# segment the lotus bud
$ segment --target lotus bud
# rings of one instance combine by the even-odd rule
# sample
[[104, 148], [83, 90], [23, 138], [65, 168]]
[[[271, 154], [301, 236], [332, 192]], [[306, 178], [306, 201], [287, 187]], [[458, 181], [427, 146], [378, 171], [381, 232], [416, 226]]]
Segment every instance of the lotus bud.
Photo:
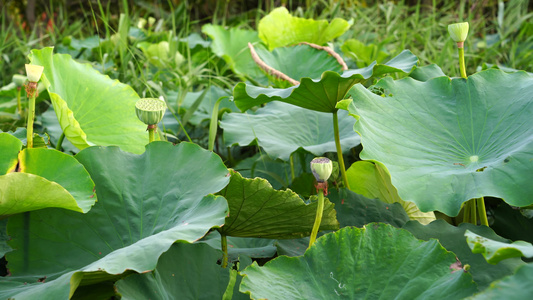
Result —
[[13, 76], [12, 81], [16, 86], [17, 87], [22, 87], [26, 81], [27, 79], [27, 77], [22, 75], [16, 74], [14, 75]]
[[162, 100], [155, 98], [142, 98], [137, 101], [135, 106], [136, 108], [136, 113], [138, 117], [141, 121], [147, 125], [157, 125], [162, 119], [164, 115], [166, 108], [166, 103]]
[[28, 79], [31, 82], [38, 82], [40, 79], [44, 69], [44, 67], [42, 66], [27, 64], [25, 66]]
[[327, 158], [323, 157], [317, 157], [312, 160], [310, 164], [311, 170], [318, 183], [322, 182], [326, 182], [329, 178], [331, 175], [333, 169], [333, 165], [331, 160]]
[[457, 23], [448, 25], [448, 31], [452, 39], [453, 40], [457, 43], [462, 45], [466, 39], [468, 34], [469, 27], [469, 23], [467, 22], [463, 22], [461, 23]]

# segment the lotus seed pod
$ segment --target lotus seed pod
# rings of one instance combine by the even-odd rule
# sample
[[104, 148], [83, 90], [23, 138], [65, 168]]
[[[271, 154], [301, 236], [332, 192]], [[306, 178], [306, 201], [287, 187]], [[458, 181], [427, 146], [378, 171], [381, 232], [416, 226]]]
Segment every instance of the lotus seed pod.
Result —
[[164, 115], [166, 109], [166, 105], [164, 101], [156, 98], [142, 98], [136, 102], [136, 113], [138, 117], [141, 121], [147, 125], [155, 125], [159, 123], [162, 119]]
[[27, 79], [27, 77], [22, 75], [16, 74], [14, 76], [13, 74], [12, 82], [18, 87], [22, 87], [26, 81]]
[[149, 17], [148, 19], [148, 23], [150, 27], [154, 25], [156, 20], [154, 17]]
[[457, 23], [448, 25], [448, 30], [450, 35], [452, 39], [453, 40], [458, 43], [463, 42], [466, 40], [468, 33], [469, 27], [469, 23], [467, 22], [463, 22], [461, 23]]
[[137, 23], [137, 28], [142, 29], [144, 28], [147, 23], [147, 20], [143, 18], [139, 18], [138, 22]]
[[44, 67], [42, 66], [27, 64], [25, 64], [26, 71], [28, 79], [31, 82], [38, 82], [40, 79], [44, 69]]
[[313, 174], [317, 181], [318, 182], [326, 182], [331, 175], [333, 169], [333, 165], [331, 160], [327, 158], [323, 157], [317, 157], [312, 160], [310, 164], [311, 170]]

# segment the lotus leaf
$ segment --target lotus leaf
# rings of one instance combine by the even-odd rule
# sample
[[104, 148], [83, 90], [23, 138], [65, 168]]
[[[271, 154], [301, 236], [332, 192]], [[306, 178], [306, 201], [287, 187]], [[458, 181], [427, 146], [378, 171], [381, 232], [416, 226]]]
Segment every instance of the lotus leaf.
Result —
[[413, 69], [409, 76], [419, 81], [426, 81], [433, 78], [444, 76], [446, 76], [438, 65], [434, 64], [432, 64], [425, 66], [421, 67], [417, 67]]
[[[400, 227], [410, 220], [400, 204], [396, 203], [388, 204], [376, 199], [369, 199], [361, 195], [355, 193], [345, 188], [338, 189], [330, 188], [327, 197], [335, 206], [337, 217], [341, 227], [351, 226], [362, 227], [367, 224], [374, 222], [380, 222], [390, 224], [396, 227]], [[296, 256], [303, 255], [309, 244], [309, 237], [289, 240], [277, 240], [276, 245], [279, 255]]]
[[240, 290], [251, 295], [253, 299], [331, 299], [335, 298], [350, 299], [421, 299], [440, 298], [444, 295], [450, 299], [460, 299], [473, 294], [477, 289], [470, 274], [461, 270], [450, 272], [450, 266], [456, 263], [455, 255], [447, 251], [434, 240], [426, 242], [420, 241], [407, 231], [384, 224], [372, 223], [361, 229], [354, 227], [347, 227], [335, 232], [324, 235], [300, 257], [291, 257], [281, 256], [260, 267], [255, 262], [240, 273], [244, 275]]
[[[78, 286], [90, 285], [109, 280], [113, 281], [132, 272], [148, 272], [154, 269], [160, 255], [169, 249], [176, 240], [191, 242], [198, 240], [213, 226], [221, 226], [227, 213], [227, 202], [221, 197], [207, 194], [221, 190], [229, 181], [228, 172], [218, 156], [193, 144], [182, 143], [175, 147], [169, 142], [154, 142], [147, 145], [145, 154], [137, 155], [121, 151], [118, 147], [90, 147], [80, 152], [76, 157], [88, 170], [95, 182], [99, 200], [88, 214], [77, 214], [64, 210], [50, 209], [33, 212], [29, 215], [29, 220], [20, 215], [9, 217], [8, 231], [12, 239], [9, 244], [15, 250], [7, 254], [11, 273], [15, 276], [30, 276], [35, 279], [47, 276], [45, 284], [34, 283], [30, 289], [16, 278], [5, 278], [0, 281], [0, 291], [12, 287], [5, 295], [14, 296], [21, 292], [39, 296], [41, 286], [58, 291], [48, 299], [67, 298], [58, 295], [72, 295]], [[32, 235], [26, 236], [25, 223], [31, 230]]]
[[145, 274], [136, 274], [128, 277], [117, 282], [116, 286], [123, 299], [218, 299], [222, 299], [225, 292], [230, 281], [230, 269], [221, 268], [216, 261], [222, 257], [222, 252], [214, 249], [205, 244], [193, 244], [175, 243], [168, 251], [161, 255], [156, 267], [155, 271]]
[[266, 77], [253, 60], [248, 47], [248, 43], [258, 43], [260, 40], [256, 31], [234, 28], [226, 29], [221, 26], [207, 24], [202, 27], [202, 32], [207, 35], [213, 40], [210, 46], [213, 52], [218, 56], [223, 58], [233, 72], [240, 76], [243, 80], [250, 79], [260, 83], [267, 83], [267, 78]]
[[354, 100], [349, 109], [359, 119], [354, 128], [361, 136], [363, 150], [360, 155], [361, 159], [379, 161], [389, 170], [392, 184], [398, 189], [398, 194], [404, 201], [414, 201], [422, 211], [439, 210], [452, 217], [459, 213], [462, 203], [470, 199], [486, 196], [502, 197], [510, 205], [525, 206], [533, 203], [533, 186], [530, 179], [533, 169], [531, 162], [533, 155], [533, 100], [529, 95], [533, 92], [533, 77], [524, 72], [508, 73], [492, 69], [471, 75], [468, 79], [441, 77], [422, 82], [409, 78], [395, 81], [391, 78], [382, 79], [375, 85], [386, 91], [383, 97], [373, 94], [361, 86], [357, 86], [349, 93]]
[[289, 47], [276, 48], [271, 53], [265, 49], [259, 48], [256, 51], [259, 57], [269, 66], [283, 73], [293, 79], [298, 80], [303, 77], [307, 77], [315, 79], [319, 78], [323, 72], [328, 71], [341, 72], [342, 68], [341, 64], [333, 57], [325, 51], [313, 48], [308, 45], [303, 44]]
[[463, 223], [456, 227], [447, 223], [443, 220], [437, 220], [427, 225], [423, 225], [416, 221], [410, 221], [402, 228], [409, 231], [419, 239], [425, 240], [436, 239], [448, 250], [456, 254], [458, 259], [463, 265], [470, 265], [469, 271], [477, 284], [482, 289], [487, 287], [494, 281], [514, 273], [515, 269], [524, 264], [521, 260], [517, 258], [508, 259], [496, 265], [488, 264], [481, 254], [473, 254], [465, 241], [464, 235], [466, 230], [472, 231], [497, 241], [505, 241], [507, 240], [495, 234], [493, 230], [485, 226], [478, 226], [467, 223]]
[[268, 45], [269, 50], [302, 42], [307, 42], [322, 45], [340, 36], [349, 29], [351, 23], [339, 18], [335, 18], [329, 23], [325, 20], [317, 20], [300, 18], [291, 16], [288, 10], [284, 7], [280, 7], [273, 10], [266, 16], [261, 19], [258, 26], [259, 36], [264, 43]]
[[30, 59], [33, 64], [44, 66], [44, 75], [42, 80], [45, 84], [61, 127], [67, 139], [80, 150], [92, 145], [116, 145], [127, 151], [138, 154], [142, 153], [147, 139], [146, 126], [138, 120], [135, 114], [135, 104], [139, 97], [131, 87], [101, 74], [88, 64], [81, 64], [73, 60], [69, 55], [59, 54], [53, 55], [53, 48], [45, 48], [41, 50], [33, 50], [30, 55]]
[[528, 299], [533, 293], [533, 285], [530, 284], [533, 280], [533, 264], [529, 264], [522, 266], [517, 270], [515, 274], [494, 282], [490, 287], [468, 299], [470, 300], [505, 299], [514, 299], [518, 300], [523, 299]]
[[382, 50], [383, 46], [379, 46], [374, 44], [369, 44], [367, 45], [360, 41], [355, 39], [350, 39], [345, 41], [341, 47], [342, 52], [349, 57], [350, 57], [356, 62], [358, 66], [366, 65], [374, 61], [380, 63], [384, 61], [390, 55], [386, 52]]
[[20, 150], [23, 143], [15, 137], [7, 133], [0, 133], [0, 216], [4, 216], [51, 207], [57, 207], [85, 213], [93, 206], [96, 200], [94, 193], [94, 184], [85, 168], [74, 157], [52, 149], [38, 148]]
[[419, 210], [416, 205], [412, 202], [403, 201], [398, 195], [396, 188], [392, 184], [390, 180], [390, 176], [380, 164], [367, 161], [356, 161], [347, 171], [347, 175], [350, 187], [353, 191], [366, 197], [372, 199], [379, 199], [386, 203], [400, 203], [409, 217], [414, 220], [417, 220], [423, 224], [427, 224], [435, 220], [435, 216], [433, 212], [424, 213]]
[[344, 99], [347, 93], [355, 84], [366, 80], [370, 78], [393, 72], [409, 72], [416, 63], [417, 59], [410, 51], [405, 50], [394, 58], [384, 64], [376, 64], [375, 62], [365, 68], [353, 70], [347, 70], [340, 75], [332, 71], [327, 71], [323, 73], [320, 79], [313, 80], [307, 77], [301, 78], [299, 85], [284, 89], [272, 88], [264, 88], [245, 84], [241, 82], [236, 85], [233, 92], [236, 106], [243, 112], [253, 107], [269, 102], [277, 100], [298, 106], [304, 108], [321, 112], [333, 112], [337, 111], [336, 104], [340, 101]]
[[[331, 114], [312, 111], [284, 103], [272, 102], [254, 112], [243, 113], [232, 113], [225, 115], [220, 125], [224, 132], [224, 139], [227, 145], [237, 144], [244, 146], [248, 145], [256, 139], [258, 144], [272, 157], [288, 161], [292, 153], [302, 148], [319, 157], [327, 152], [336, 152]], [[348, 151], [359, 144], [359, 137], [352, 130], [355, 120], [340, 110], [339, 115], [340, 140], [342, 148]]]
[[517, 241], [510, 243], [496, 241], [479, 235], [467, 230], [464, 235], [467, 237], [467, 242], [473, 253], [480, 253], [484, 256], [488, 263], [496, 264], [505, 259], [516, 257], [521, 257], [523, 256], [529, 258], [533, 257], [533, 244], [522, 241]]
[[[260, 178], [248, 179], [233, 171], [228, 186], [219, 193], [228, 200], [230, 212], [223, 227], [219, 229], [220, 233], [229, 236], [243, 237], [280, 238], [293, 238], [306, 236], [311, 233], [317, 207], [317, 201], [307, 204], [295, 193], [290, 190], [280, 191], [273, 189], [267, 180]], [[336, 230], [339, 226], [335, 216], [335, 210], [330, 202], [326, 201], [324, 208], [324, 214], [320, 230]]]

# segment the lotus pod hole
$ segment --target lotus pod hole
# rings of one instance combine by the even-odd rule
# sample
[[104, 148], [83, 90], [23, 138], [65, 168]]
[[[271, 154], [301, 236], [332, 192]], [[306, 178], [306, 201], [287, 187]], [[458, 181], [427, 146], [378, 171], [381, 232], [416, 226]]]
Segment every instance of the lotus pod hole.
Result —
[[38, 82], [44, 70], [44, 68], [43, 66], [27, 64], [25, 66], [27, 75], [30, 82]]
[[318, 182], [324, 182], [328, 180], [331, 175], [333, 169], [333, 165], [331, 160], [327, 158], [323, 157], [317, 157], [312, 160], [310, 164], [311, 169], [313, 174], [317, 181]]
[[141, 121], [147, 125], [155, 125], [161, 121], [164, 115], [166, 109], [166, 105], [164, 101], [156, 98], [142, 98], [137, 101], [135, 106], [136, 108], [136, 113], [138, 117]]
[[448, 25], [448, 31], [452, 40], [453, 40], [458, 43], [463, 42], [466, 40], [468, 34], [469, 28], [469, 23], [467, 22], [463, 22], [461, 23], [457, 23]]

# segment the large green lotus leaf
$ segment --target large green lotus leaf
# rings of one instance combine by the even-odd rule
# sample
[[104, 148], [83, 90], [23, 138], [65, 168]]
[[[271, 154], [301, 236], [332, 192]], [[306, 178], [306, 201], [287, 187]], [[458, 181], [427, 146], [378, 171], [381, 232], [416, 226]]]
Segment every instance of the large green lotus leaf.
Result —
[[[409, 218], [400, 204], [396, 203], [390, 204], [385, 203], [376, 199], [369, 199], [361, 195], [355, 193], [345, 188], [337, 189], [330, 187], [327, 197], [335, 206], [338, 220], [341, 228], [348, 226], [362, 227], [367, 224], [374, 222], [386, 223], [396, 227], [402, 227], [405, 223], [409, 221]], [[296, 256], [303, 255], [309, 244], [309, 237], [304, 238], [287, 240], [278, 240], [276, 244], [278, 255]]]
[[[239, 113], [232, 113], [225, 115], [220, 125], [224, 132], [224, 140], [227, 145], [238, 144], [245, 147], [257, 139], [257, 144], [263, 148], [269, 156], [287, 161], [292, 153], [301, 148], [305, 149], [315, 155], [320, 156], [327, 152], [336, 152], [333, 128], [333, 120], [331, 114], [313, 111], [280, 102], [273, 102], [255, 112]], [[352, 131], [355, 120], [343, 111], [339, 111], [339, 117], [340, 138], [342, 148], [348, 151], [359, 144], [359, 136]]]
[[529, 299], [533, 293], [533, 285], [530, 283], [533, 282], [533, 264], [527, 264], [519, 268], [514, 275], [506, 277], [498, 281], [493, 282], [488, 288], [468, 299], [487, 300], [495, 300], [499, 299], [514, 300], [518, 300]]
[[25, 149], [19, 153], [15, 152], [22, 144], [17, 138], [5, 133], [0, 133], [0, 140], [5, 140], [2, 146], [3, 153], [2, 159], [8, 158], [10, 162], [6, 166], [13, 171], [17, 162], [19, 167], [18, 172], [11, 172], [0, 176], [0, 215], [9, 215], [51, 207], [62, 208], [84, 213], [90, 210], [96, 200], [94, 193], [94, 184], [85, 168], [73, 157], [53, 149], [38, 148], [30, 149]]
[[250, 293], [253, 299], [265, 298], [270, 300], [281, 299], [427, 299], [435, 298], [461, 299], [474, 293], [477, 289], [470, 274], [461, 270], [452, 273], [449, 267], [456, 263], [455, 255], [447, 251], [435, 240], [427, 242], [418, 240], [409, 232], [384, 224], [372, 223], [361, 229], [354, 227], [346, 227], [334, 233], [327, 234], [319, 238], [316, 242], [303, 256], [297, 257], [281, 256], [260, 267], [255, 263], [241, 272], [244, 276], [240, 289], [243, 292]]
[[71, 271], [52, 281], [45, 279], [44, 284], [42, 281], [36, 282], [38, 280], [33, 278], [33, 282], [28, 278], [13, 278], [12, 276], [8, 277], [0, 278], [0, 298], [3, 299], [29, 300], [38, 299], [70, 299], [71, 293], [70, 295], [69, 285], [78, 285], [82, 276], [75, 276], [75, 272]]
[[503, 260], [510, 258], [523, 256], [529, 258], [533, 257], [533, 244], [522, 241], [516, 241], [511, 243], [496, 241], [479, 235], [467, 230], [465, 233], [468, 245], [472, 250], [473, 253], [480, 253], [484, 256], [488, 263], [496, 264]]
[[155, 271], [145, 274], [135, 274], [121, 280], [116, 283], [117, 290], [124, 299], [222, 299], [230, 280], [230, 270], [222, 267], [216, 263], [222, 256], [222, 252], [214, 249], [205, 244], [189, 244], [177, 243], [161, 256], [157, 264]]
[[385, 97], [378, 96], [357, 85], [350, 93], [354, 100], [349, 108], [359, 119], [354, 128], [361, 136], [363, 150], [360, 155], [362, 159], [379, 161], [384, 164], [390, 173], [392, 183], [398, 190], [398, 194], [403, 200], [415, 202], [422, 211], [439, 210], [450, 216], [458, 215], [463, 202], [473, 198], [491, 196], [503, 198], [510, 205], [525, 206], [533, 203], [533, 186], [530, 179], [533, 171], [533, 117], [533, 99], [529, 96], [533, 91], [533, 77], [524, 72], [508, 73], [493, 69], [474, 74], [467, 79], [441, 77], [422, 82], [409, 78], [395, 81], [390, 78], [382, 79], [377, 85], [385, 90]]
[[339, 73], [342, 71], [342, 67], [337, 60], [325, 51], [314, 48], [308, 45], [303, 44], [289, 47], [277, 48], [270, 52], [265, 49], [259, 48], [256, 51], [259, 57], [269, 66], [283, 73], [293, 79], [297, 80], [304, 77], [315, 78], [320, 78], [321, 74], [326, 71], [334, 71]]
[[0, 133], [0, 175], [3, 175], [10, 171], [11, 171], [15, 168], [18, 161], [18, 154], [22, 148], [23, 145], [21, 141], [12, 135], [8, 133]]
[[379, 199], [386, 203], [399, 203], [404, 209], [410, 219], [417, 220], [423, 224], [427, 224], [435, 220], [435, 216], [433, 212], [424, 213], [420, 211], [416, 205], [412, 202], [404, 201], [400, 198], [395, 187], [391, 184], [390, 176], [380, 164], [368, 161], [357, 161], [350, 166], [346, 173], [351, 190], [368, 198], [375, 199]]
[[[15, 250], [7, 254], [10, 272], [16, 276], [33, 276], [37, 278], [47, 276], [47, 284], [52, 284], [59, 275], [72, 271], [71, 284], [56, 283], [62, 285], [61, 291], [67, 290], [72, 295], [77, 286], [75, 279], [82, 285], [94, 284], [107, 280], [112, 280], [131, 272], [148, 272], [155, 268], [159, 256], [178, 240], [190, 242], [198, 240], [213, 226], [221, 226], [227, 213], [227, 202], [220, 196], [206, 195], [220, 190], [229, 182], [228, 171], [218, 156], [194, 144], [182, 143], [176, 146], [166, 142], [154, 142], [147, 145], [145, 154], [137, 155], [121, 151], [118, 147], [91, 147], [80, 152], [76, 157], [88, 170], [95, 182], [99, 201], [87, 214], [78, 214], [64, 210], [50, 209], [32, 212], [27, 220], [22, 214], [10, 217], [8, 231], [12, 238], [9, 244]], [[0, 281], [0, 287], [14, 284], [7, 279]], [[32, 235], [26, 235], [28, 227]]]
[[396, 57], [384, 64], [376, 64], [375, 62], [365, 68], [345, 71], [342, 75], [332, 71], [327, 71], [323, 73], [320, 79], [314, 80], [308, 77], [301, 78], [299, 85], [284, 89], [274, 88], [264, 88], [245, 84], [241, 82], [236, 85], [233, 92], [236, 105], [241, 111], [245, 111], [253, 107], [272, 101], [280, 101], [295, 105], [300, 107], [322, 112], [333, 112], [337, 111], [336, 104], [344, 98], [353, 85], [373, 77], [379, 76], [387, 73], [402, 72], [408, 73], [417, 62], [417, 58], [409, 50], [404, 50]]
[[[213, 40], [210, 46], [213, 52], [219, 57], [223, 58], [233, 72], [241, 77], [243, 80], [250, 79], [256, 82], [265, 83], [268, 81], [265, 75], [253, 60], [248, 47], [248, 43], [257, 44], [260, 40], [256, 31], [241, 29], [233, 27], [228, 29], [217, 25], [207, 24], [202, 27], [202, 32], [208, 36]], [[257, 49], [261, 45], [256, 45]]]
[[135, 104], [139, 97], [131, 87], [103, 75], [94, 69], [88, 64], [79, 64], [68, 55], [60, 54], [53, 55], [53, 48], [45, 48], [41, 50], [33, 50], [29, 56], [33, 64], [44, 66], [44, 73], [43, 80], [48, 90], [53, 106], [62, 129], [69, 141], [79, 149], [83, 149], [91, 145], [116, 145], [127, 151], [139, 154], [143, 152], [147, 139], [146, 127], [137, 117], [135, 113]]
[[[230, 182], [219, 194], [225, 197], [229, 205], [230, 212], [219, 232], [227, 236], [269, 238], [296, 238], [310, 235], [316, 215], [317, 201], [307, 204], [295, 193], [290, 190], [281, 191], [273, 189], [267, 180], [260, 178], [248, 179], [243, 177], [237, 172], [232, 171]], [[339, 228], [336, 218], [334, 207], [329, 201], [325, 201], [324, 210], [320, 230], [334, 230]]]
[[[245, 255], [252, 258], [269, 258], [275, 256], [277, 248], [273, 244], [277, 241], [273, 239], [255, 238], [227, 237], [227, 247], [229, 259], [231, 261], [237, 260], [239, 256]], [[221, 237], [219, 231], [212, 231], [197, 243], [205, 243], [216, 249], [221, 250]]]
[[481, 289], [488, 287], [494, 281], [509, 275], [513, 274], [517, 267], [521, 266], [523, 263], [519, 258], [508, 259], [496, 265], [489, 264], [482, 255], [473, 253], [466, 243], [464, 235], [466, 230], [474, 232], [490, 238], [497, 241], [508, 241], [497, 235], [490, 228], [483, 226], [478, 226], [467, 223], [463, 223], [456, 227], [447, 223], [443, 220], [437, 220], [427, 225], [423, 225], [416, 221], [409, 221], [403, 228], [411, 232], [418, 238], [423, 240], [438, 239], [441, 244], [448, 250], [456, 254], [463, 266], [467, 264], [471, 266], [469, 271], [472, 275], [475, 281]]
[[307, 42], [322, 45], [340, 36], [349, 29], [351, 24], [345, 20], [338, 18], [333, 19], [330, 24], [325, 20], [317, 20], [300, 18], [291, 16], [288, 10], [284, 7], [280, 7], [273, 10], [266, 16], [261, 19], [258, 26], [259, 37], [267, 44], [270, 50], [279, 47], [295, 44], [302, 42]]

